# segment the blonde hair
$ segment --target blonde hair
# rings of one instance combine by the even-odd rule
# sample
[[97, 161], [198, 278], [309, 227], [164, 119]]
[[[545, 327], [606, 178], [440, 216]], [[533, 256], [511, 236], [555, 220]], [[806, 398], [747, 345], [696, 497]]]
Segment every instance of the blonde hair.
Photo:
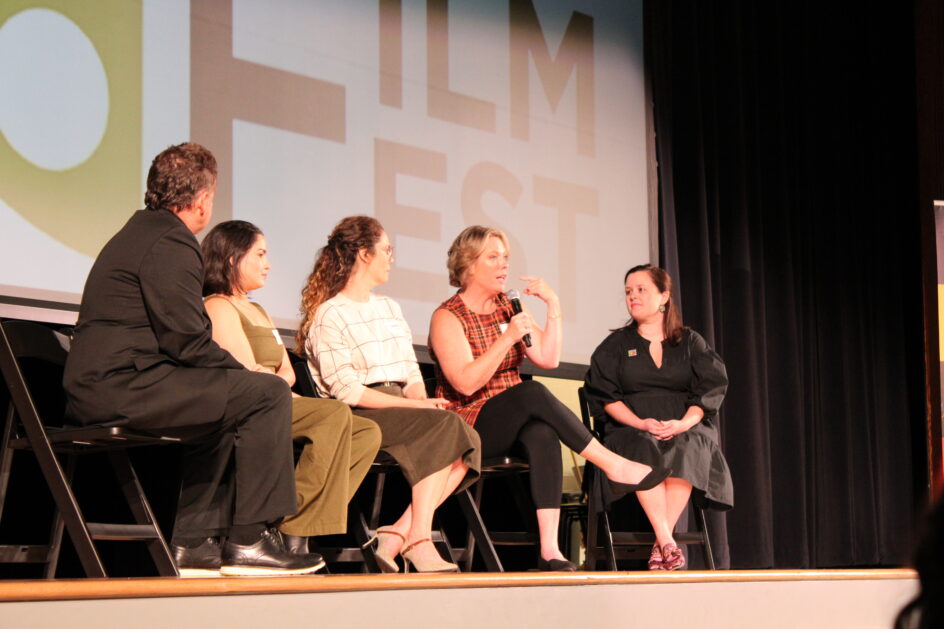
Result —
[[304, 355], [308, 332], [313, 322], [315, 313], [320, 305], [340, 292], [348, 282], [357, 258], [358, 252], [362, 249], [372, 250], [385, 231], [379, 221], [370, 216], [353, 216], [342, 219], [332, 230], [327, 243], [319, 252], [318, 257], [302, 291], [301, 309], [302, 321], [296, 335], [296, 353]]
[[507, 237], [502, 231], [484, 226], [476, 225], [465, 228], [455, 239], [448, 250], [447, 266], [450, 285], [459, 288], [463, 288], [468, 279], [468, 271], [477, 258], [481, 255], [487, 245], [488, 239], [494, 237], [500, 239], [508, 251], [509, 246]]

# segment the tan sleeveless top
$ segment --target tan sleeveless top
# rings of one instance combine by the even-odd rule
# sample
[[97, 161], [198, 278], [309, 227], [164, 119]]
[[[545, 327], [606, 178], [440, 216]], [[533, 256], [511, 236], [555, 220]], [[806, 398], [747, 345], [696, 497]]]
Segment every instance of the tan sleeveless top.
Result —
[[[282, 363], [284, 347], [279, 341], [280, 337], [277, 329], [267, 326], [259, 326], [252, 323], [235, 304], [221, 296], [210, 296], [205, 300], [216, 299], [222, 299], [231, 305], [236, 311], [239, 316], [242, 327], [252, 350], [255, 361], [260, 365], [269, 369], [274, 373]], [[258, 303], [253, 303], [252, 305], [269, 318], [266, 312]]]

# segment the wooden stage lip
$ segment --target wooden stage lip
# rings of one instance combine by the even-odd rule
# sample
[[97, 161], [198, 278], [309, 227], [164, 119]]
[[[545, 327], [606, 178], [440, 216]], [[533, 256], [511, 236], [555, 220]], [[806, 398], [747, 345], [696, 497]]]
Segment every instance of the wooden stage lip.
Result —
[[499, 573], [380, 575], [328, 575], [272, 577], [228, 577], [193, 579], [169, 578], [125, 578], [57, 580], [0, 581], [0, 602], [79, 600], [256, 594], [323, 593], [405, 590], [513, 587], [570, 586], [689, 583], [729, 583], [795, 581], [836, 581], [916, 579], [917, 573], [910, 569], [849, 569], [845, 570], [784, 570], [647, 572]]

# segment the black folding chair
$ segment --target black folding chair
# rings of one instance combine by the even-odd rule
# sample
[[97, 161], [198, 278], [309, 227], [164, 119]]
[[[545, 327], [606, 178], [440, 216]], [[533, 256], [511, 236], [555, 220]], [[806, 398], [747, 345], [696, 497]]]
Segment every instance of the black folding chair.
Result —
[[[2, 516], [10, 478], [14, 450], [32, 450], [56, 505], [48, 545], [0, 545], [0, 563], [45, 563], [45, 578], [54, 578], [59, 559], [63, 530], [68, 531], [86, 576], [106, 578], [107, 574], [94, 540], [141, 541], [146, 543], [159, 574], [165, 576], [178, 576], [172, 556], [126, 451], [128, 447], [177, 443], [180, 439], [135, 430], [120, 426], [93, 426], [79, 427], [63, 425], [64, 395], [62, 389], [62, 372], [68, 352], [69, 338], [42, 325], [20, 321], [1, 321], [0, 326], [0, 370], [10, 394], [10, 402], [0, 442], [0, 516]], [[72, 483], [77, 455], [106, 452], [133, 518], [134, 523], [104, 523], [87, 521], [72, 490]], [[57, 453], [65, 456], [65, 467], [60, 462]]]
[[[602, 562], [610, 570], [617, 570], [617, 559], [644, 559], [648, 557], [651, 548], [656, 541], [655, 534], [650, 531], [612, 531], [609, 512], [603, 503], [600, 486], [603, 474], [588, 461], [585, 467], [584, 481], [588, 499], [588, 523], [586, 533], [586, 569], [595, 571]], [[703, 509], [691, 499], [689, 506], [696, 522], [698, 532], [675, 532], [674, 537], [678, 545], [701, 545], [706, 566], [712, 570], [716, 569]], [[578, 391], [583, 422], [593, 435], [603, 442], [601, 433], [596, 430], [589, 404], [582, 386]]]

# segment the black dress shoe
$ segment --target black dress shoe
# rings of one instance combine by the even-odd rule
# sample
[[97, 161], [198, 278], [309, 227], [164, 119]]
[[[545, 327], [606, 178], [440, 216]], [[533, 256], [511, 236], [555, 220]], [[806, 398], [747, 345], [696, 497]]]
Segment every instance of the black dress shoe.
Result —
[[306, 536], [296, 536], [280, 532], [284, 545], [286, 551], [292, 554], [300, 555], [309, 554], [308, 537]]
[[215, 577], [220, 575], [221, 563], [221, 550], [219, 542], [215, 538], [209, 537], [199, 546], [192, 548], [174, 545], [172, 547], [173, 558], [181, 577]]
[[228, 541], [222, 546], [220, 574], [235, 576], [262, 576], [307, 574], [323, 568], [325, 563], [320, 555], [313, 553], [302, 555], [292, 554], [286, 550], [277, 531], [268, 528], [254, 545], [242, 545]]
[[634, 484], [621, 483], [607, 479], [611, 490], [615, 497], [621, 497], [630, 493], [638, 491], [645, 491], [651, 489], [664, 481], [672, 472], [671, 468], [661, 467], [653, 467], [649, 473], [638, 483]]
[[549, 571], [572, 572], [576, 571], [576, 565], [572, 562], [562, 559], [555, 559], [545, 560], [539, 557], [538, 568], [541, 571]]

